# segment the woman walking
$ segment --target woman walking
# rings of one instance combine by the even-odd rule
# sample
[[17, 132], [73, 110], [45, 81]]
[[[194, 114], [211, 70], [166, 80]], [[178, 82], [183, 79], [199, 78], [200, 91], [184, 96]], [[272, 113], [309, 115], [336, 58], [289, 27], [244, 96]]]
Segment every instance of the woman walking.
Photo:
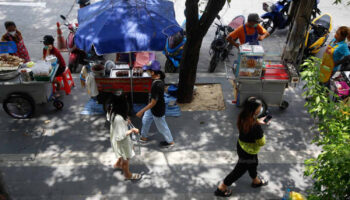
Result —
[[128, 115], [127, 117], [128, 109], [128, 105], [125, 96], [122, 96], [113, 98], [112, 104], [107, 114], [107, 118], [110, 122], [110, 138], [111, 144], [115, 154], [118, 159], [112, 168], [117, 169], [122, 169], [124, 175], [126, 180], [137, 180], [141, 179], [141, 174], [131, 173], [129, 170], [129, 161], [135, 154], [133, 150], [133, 145], [129, 135], [133, 133], [138, 134], [139, 130], [135, 128], [128, 130]]
[[261, 128], [260, 124], [265, 124], [262, 119], [257, 118], [260, 113], [262, 106], [262, 102], [254, 97], [250, 97], [245, 103], [243, 109], [238, 117], [237, 125], [239, 130], [239, 138], [237, 144], [237, 152], [239, 159], [234, 169], [226, 177], [223, 182], [220, 184], [215, 192], [216, 197], [217, 196], [229, 197], [232, 193], [228, 188], [234, 182], [240, 178], [247, 170], [251, 178], [252, 178], [252, 182], [251, 186], [255, 188], [266, 185], [269, 183], [257, 175], [258, 157], [257, 155], [259, 151], [261, 146], [265, 145], [265, 137]]

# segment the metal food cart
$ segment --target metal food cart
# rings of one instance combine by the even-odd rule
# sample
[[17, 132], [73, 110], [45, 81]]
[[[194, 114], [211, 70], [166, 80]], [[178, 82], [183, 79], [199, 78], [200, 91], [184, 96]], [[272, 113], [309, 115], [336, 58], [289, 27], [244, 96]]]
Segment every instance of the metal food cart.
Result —
[[[3, 105], [4, 110], [12, 117], [22, 119], [30, 117], [34, 114], [35, 108], [35, 104], [42, 104], [53, 100], [53, 105], [57, 110], [62, 109], [63, 105], [63, 102], [55, 98], [52, 94], [52, 82], [54, 78], [58, 68], [57, 66], [53, 68], [49, 79], [45, 81], [38, 81], [34, 80], [30, 81], [24, 81], [17, 70], [9, 73], [13, 74], [13, 77], [9, 77], [12, 79], [4, 80], [0, 80], [0, 101]], [[6, 76], [6, 74], [2, 74], [2, 76]]]
[[[289, 105], [287, 101], [283, 100], [284, 92], [285, 88], [288, 88], [289, 84], [294, 83], [294, 84], [299, 82], [299, 77], [297, 72], [291, 64], [282, 64], [281, 61], [271, 60], [266, 60], [264, 51], [262, 46], [258, 45], [241, 45], [237, 63], [234, 65], [232, 70], [233, 74], [232, 76], [235, 96], [235, 102], [237, 106], [241, 106], [249, 97], [256, 97], [263, 101], [263, 110], [261, 114], [264, 114], [269, 106], [277, 106], [285, 110]], [[226, 70], [227, 74], [228, 70]]]
[[134, 68], [130, 71], [129, 65], [126, 64], [122, 65], [116, 65], [116, 68], [111, 69], [109, 76], [95, 76], [95, 80], [97, 88], [99, 93], [98, 98], [99, 103], [103, 104], [105, 110], [112, 100], [113, 95], [125, 94], [128, 98], [131, 106], [135, 103], [148, 103], [150, 91], [151, 91], [152, 81], [151, 77], [140, 68]]

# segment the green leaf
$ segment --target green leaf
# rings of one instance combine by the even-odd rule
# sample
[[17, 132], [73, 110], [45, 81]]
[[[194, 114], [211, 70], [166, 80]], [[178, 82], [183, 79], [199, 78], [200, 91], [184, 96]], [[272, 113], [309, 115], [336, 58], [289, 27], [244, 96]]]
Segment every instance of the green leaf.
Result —
[[320, 101], [320, 97], [318, 95], [315, 100], [316, 103], [318, 104]]

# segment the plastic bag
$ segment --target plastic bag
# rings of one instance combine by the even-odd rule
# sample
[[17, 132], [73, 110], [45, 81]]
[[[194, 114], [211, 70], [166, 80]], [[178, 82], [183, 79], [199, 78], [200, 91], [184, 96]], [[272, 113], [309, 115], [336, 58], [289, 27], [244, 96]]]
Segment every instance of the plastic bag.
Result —
[[94, 97], [98, 95], [99, 94], [95, 80], [95, 78], [92, 72], [90, 72], [86, 78], [86, 85], [88, 92], [88, 94], [92, 97]]
[[41, 61], [36, 62], [34, 66], [31, 69], [33, 73], [34, 76], [49, 76], [49, 75], [51, 71], [51, 63], [47, 62], [41, 60]]

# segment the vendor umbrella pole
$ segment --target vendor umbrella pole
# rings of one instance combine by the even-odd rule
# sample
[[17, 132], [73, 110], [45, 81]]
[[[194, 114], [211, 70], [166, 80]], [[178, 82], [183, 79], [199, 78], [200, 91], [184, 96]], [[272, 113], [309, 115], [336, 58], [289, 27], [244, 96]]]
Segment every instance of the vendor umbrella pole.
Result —
[[130, 91], [131, 95], [131, 107], [133, 107], [133, 70], [132, 72], [133, 67], [132, 56], [132, 52], [129, 52], [129, 61], [130, 77], [130, 83], [131, 87]]

